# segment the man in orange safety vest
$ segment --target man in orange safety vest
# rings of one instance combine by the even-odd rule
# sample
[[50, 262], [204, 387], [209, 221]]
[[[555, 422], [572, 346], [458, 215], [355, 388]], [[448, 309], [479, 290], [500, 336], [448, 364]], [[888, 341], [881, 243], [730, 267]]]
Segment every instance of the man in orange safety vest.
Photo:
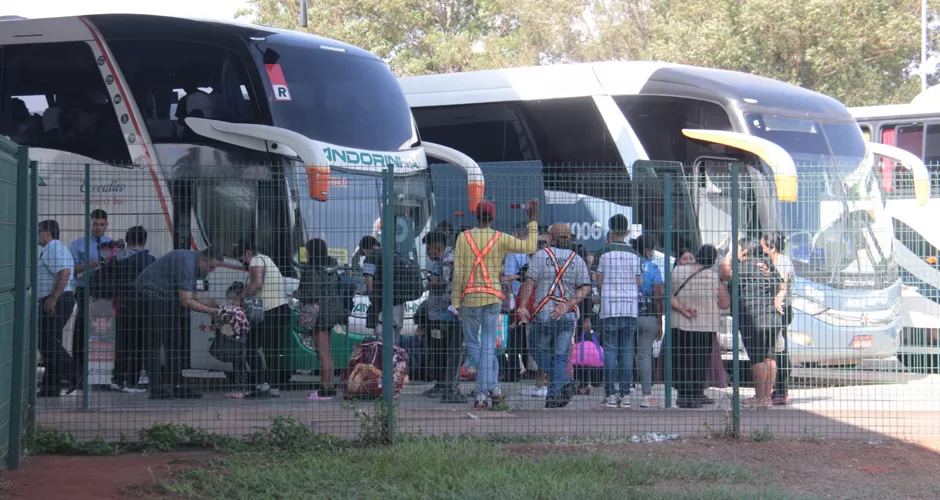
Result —
[[499, 399], [502, 395], [497, 383], [498, 364], [495, 354], [497, 326], [502, 303], [506, 298], [501, 288], [500, 277], [500, 267], [507, 253], [533, 254], [536, 250], [538, 238], [538, 201], [530, 200], [525, 204], [529, 219], [527, 236], [524, 241], [490, 228], [495, 218], [495, 205], [490, 201], [481, 201], [476, 208], [477, 227], [459, 234], [456, 239], [452, 301], [452, 307], [459, 312], [464, 334], [464, 342], [471, 360], [477, 368], [475, 407], [486, 408], [492, 404], [494, 398]]

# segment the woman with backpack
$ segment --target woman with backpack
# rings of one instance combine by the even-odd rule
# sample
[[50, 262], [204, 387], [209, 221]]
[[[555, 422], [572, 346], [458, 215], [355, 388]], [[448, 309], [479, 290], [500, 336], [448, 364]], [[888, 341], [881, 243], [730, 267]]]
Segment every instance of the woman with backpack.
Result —
[[341, 321], [340, 315], [345, 313], [341, 296], [340, 281], [337, 271], [337, 261], [328, 255], [328, 248], [324, 240], [316, 238], [308, 241], [306, 245], [307, 261], [302, 273], [300, 284], [294, 295], [302, 304], [298, 324], [312, 334], [316, 351], [319, 359], [320, 387], [318, 391], [311, 392], [307, 399], [312, 401], [333, 399], [337, 395], [333, 383], [334, 367], [331, 352], [331, 329]]

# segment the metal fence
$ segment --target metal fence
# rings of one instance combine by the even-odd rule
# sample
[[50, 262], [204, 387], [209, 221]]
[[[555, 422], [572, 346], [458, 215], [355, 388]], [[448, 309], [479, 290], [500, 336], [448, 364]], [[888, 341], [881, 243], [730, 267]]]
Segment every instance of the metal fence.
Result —
[[3, 202], [0, 206], [0, 470], [7, 467], [18, 468], [23, 451], [24, 429], [31, 429], [34, 424], [36, 392], [29, 389], [35, 380], [36, 367], [35, 348], [32, 322], [35, 316], [28, 292], [32, 267], [29, 263], [35, 254], [31, 245], [35, 238], [30, 222], [35, 213], [35, 178], [31, 173], [26, 151], [4, 137], [0, 137], [0, 198]]
[[365, 433], [447, 434], [640, 435], [657, 431], [685, 436], [766, 433], [784, 436], [909, 438], [937, 433], [937, 375], [899, 364], [898, 351], [937, 356], [935, 315], [913, 322], [917, 305], [901, 282], [906, 262], [895, 253], [895, 234], [878, 180], [845, 167], [803, 167], [794, 186], [765, 167], [722, 164], [698, 168], [639, 162], [631, 168], [599, 166], [484, 165], [483, 200], [463, 169], [452, 165], [370, 172], [333, 170], [328, 180], [316, 171], [290, 166], [131, 167], [45, 163], [39, 165], [39, 221], [56, 221], [63, 252], [44, 247], [37, 285], [66, 268], [77, 272], [49, 315], [63, 320], [40, 322], [40, 338], [61, 338], [64, 349], [41, 343], [44, 375], [39, 386], [38, 423], [85, 439], [134, 440], [141, 429], [170, 422], [241, 437], [279, 417], [292, 417], [320, 433], [354, 438]]

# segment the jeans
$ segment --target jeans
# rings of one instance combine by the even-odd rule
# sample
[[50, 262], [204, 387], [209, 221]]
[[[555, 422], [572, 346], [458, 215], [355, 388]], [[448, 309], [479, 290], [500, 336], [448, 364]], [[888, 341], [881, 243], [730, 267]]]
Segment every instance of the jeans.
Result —
[[652, 347], [654, 342], [658, 335], [659, 329], [659, 320], [654, 316], [640, 316], [637, 320], [637, 350], [638, 374], [640, 379], [643, 395], [650, 395], [652, 392]]
[[637, 318], [623, 316], [625, 317], [612, 317], [599, 319], [600, 329], [603, 333], [605, 396], [618, 395], [615, 385], [619, 383], [619, 395], [624, 396], [629, 395], [630, 387], [633, 381], [634, 352], [636, 344], [637, 324]]
[[147, 322], [145, 305], [143, 301], [134, 294], [124, 294], [118, 298], [118, 311], [116, 321], [116, 337], [114, 365], [112, 373], [112, 381], [119, 385], [136, 386], [145, 362], [145, 346], [146, 338], [145, 327]]
[[537, 320], [533, 322], [530, 330], [533, 356], [538, 364], [549, 376], [548, 398], [559, 396], [563, 387], [570, 382], [567, 372], [568, 361], [572, 338], [574, 331], [574, 313], [569, 313], [555, 321], [543, 321]]
[[498, 388], [498, 362], [495, 352], [498, 319], [501, 309], [501, 303], [495, 303], [480, 307], [461, 307], [460, 314], [464, 337], [464, 345], [473, 364], [477, 367], [476, 390], [480, 392], [490, 392]]

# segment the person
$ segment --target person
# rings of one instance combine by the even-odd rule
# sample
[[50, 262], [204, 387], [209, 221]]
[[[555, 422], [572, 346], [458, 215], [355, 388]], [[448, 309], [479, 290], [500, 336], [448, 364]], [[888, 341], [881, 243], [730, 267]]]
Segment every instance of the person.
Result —
[[[516, 299], [519, 295], [521, 285], [522, 271], [528, 265], [530, 255], [522, 253], [508, 253], [505, 257], [503, 262], [501, 278], [503, 292], [506, 296], [500, 313], [509, 315], [514, 314], [516, 307]], [[525, 336], [526, 329], [524, 324], [513, 322], [508, 326], [506, 353], [506, 362], [502, 367], [505, 381], [517, 381], [522, 370], [521, 356], [524, 352]], [[514, 236], [518, 239], [524, 239], [527, 235], [528, 227], [527, 223], [519, 223], [514, 226]], [[531, 386], [526, 388], [530, 391], [535, 389]]]
[[[741, 404], [756, 409], [764, 409], [772, 406], [771, 395], [776, 376], [776, 339], [783, 325], [783, 315], [779, 313], [775, 307], [782, 280], [777, 272], [765, 273], [766, 267], [761, 266], [762, 252], [758, 239], [742, 238], [738, 243], [737, 255], [739, 260], [740, 326], [741, 335], [750, 360], [756, 395]], [[731, 279], [731, 252], [722, 264], [723, 279]]]
[[692, 264], [678, 266], [672, 276], [672, 290], [671, 307], [681, 313], [674, 316], [674, 325], [671, 332], [673, 336], [673, 370], [678, 389], [677, 405], [681, 408], [699, 408], [704, 405], [703, 394], [711, 361], [712, 344], [720, 325], [720, 310], [730, 308], [730, 295], [713, 268], [717, 260], [717, 251], [714, 246], [706, 244], [701, 246], [696, 253]]
[[63, 329], [71, 316], [75, 301], [70, 281], [74, 262], [71, 252], [59, 239], [59, 226], [56, 220], [44, 220], [38, 224], [38, 243], [43, 248], [37, 263], [36, 295], [39, 299], [39, 316], [38, 320], [39, 338], [38, 346], [44, 362], [45, 370], [38, 395], [42, 397], [57, 397], [61, 395], [63, 380], [68, 380], [67, 394], [74, 392], [80, 384], [79, 372], [74, 366], [73, 359], [62, 343]]
[[530, 199], [526, 205], [529, 220], [527, 237], [524, 241], [491, 229], [496, 216], [495, 204], [490, 201], [480, 201], [475, 211], [478, 223], [477, 227], [458, 234], [455, 246], [454, 282], [451, 297], [451, 305], [460, 315], [464, 336], [464, 342], [474, 366], [478, 369], [475, 407], [486, 408], [502, 396], [497, 380], [498, 364], [495, 354], [495, 349], [498, 319], [505, 296], [499, 282], [499, 270], [506, 253], [536, 253], [538, 229], [538, 202]]
[[425, 318], [421, 327], [426, 335], [427, 352], [432, 356], [430, 367], [435, 384], [425, 395], [431, 397], [440, 397], [443, 403], [457, 404], [466, 402], [467, 397], [459, 392], [459, 376], [463, 354], [462, 337], [458, 320], [448, 309], [448, 302], [453, 284], [454, 260], [453, 252], [447, 244], [448, 238], [444, 232], [434, 231], [425, 237], [427, 255], [434, 263], [429, 280], [429, 297], [422, 305], [427, 304]]
[[[366, 315], [372, 315], [374, 323], [374, 334], [378, 339], [382, 339], [383, 329], [383, 299], [382, 295], [383, 287], [383, 258], [381, 247], [375, 239], [370, 236], [365, 236], [360, 243], [360, 247], [366, 255], [361, 268], [366, 281], [366, 290], [370, 300], [370, 308]], [[404, 302], [399, 303], [393, 297], [392, 321], [393, 335], [393, 342], [394, 346], [400, 346], [401, 332], [404, 322]], [[367, 328], [373, 323], [367, 319]]]
[[108, 276], [102, 277], [102, 281], [108, 282], [114, 286], [114, 294], [117, 304], [115, 359], [113, 368], [111, 389], [128, 393], [137, 393], [146, 392], [139, 384], [145, 358], [144, 343], [144, 332], [146, 321], [144, 308], [136, 293], [134, 282], [141, 272], [156, 260], [145, 247], [148, 235], [146, 230], [141, 226], [135, 226], [127, 230], [124, 238], [126, 246], [115, 254], [113, 264], [99, 268], [98, 272], [107, 272]]
[[337, 272], [338, 262], [328, 254], [328, 247], [324, 240], [316, 238], [306, 242], [307, 261], [302, 270], [300, 285], [293, 296], [303, 303], [298, 321], [312, 336], [319, 361], [320, 385], [318, 390], [310, 393], [306, 399], [314, 401], [335, 399], [336, 390], [333, 384], [334, 366], [331, 350], [331, 332], [334, 326], [342, 320], [341, 316], [345, 313], [341, 297], [339, 276]]
[[110, 259], [118, 249], [124, 246], [123, 240], [114, 240], [106, 234], [109, 224], [108, 215], [103, 209], [95, 209], [90, 213], [91, 237], [88, 254], [85, 253], [85, 236], [74, 239], [69, 247], [75, 263], [73, 285], [77, 307], [77, 312], [74, 324], [72, 343], [72, 354], [77, 363], [77, 370], [83, 370], [85, 341], [84, 320], [86, 306], [84, 302], [85, 290], [85, 277]]
[[591, 292], [591, 280], [585, 261], [571, 248], [569, 225], [561, 223], [549, 227], [553, 242], [551, 247], [538, 250], [532, 258], [521, 289], [522, 304], [527, 304], [530, 296], [535, 290], [535, 305], [531, 312], [521, 306], [518, 314], [525, 323], [532, 319], [531, 334], [533, 353], [537, 363], [549, 373], [549, 385], [545, 408], [563, 408], [571, 402], [575, 387], [568, 376], [567, 371], [572, 336], [577, 318], [577, 310], [586, 296]]
[[[583, 334], [585, 339], [591, 340], [591, 335], [596, 324], [599, 328], [599, 289], [597, 285], [598, 276], [594, 253], [589, 251], [583, 244], [576, 244], [573, 248], [575, 252], [585, 263], [588, 268], [592, 286], [591, 292], [586, 296], [578, 307], [579, 319], [576, 323], [575, 337], [576, 341], [581, 339]], [[573, 366], [574, 378], [578, 381], [577, 394], [590, 395], [593, 385], [602, 385], [603, 369], [597, 370], [580, 366]], [[598, 328], [598, 339], [602, 336]], [[596, 297], [595, 290], [598, 290]]]
[[[235, 306], [241, 306], [245, 298], [254, 296], [261, 298], [264, 312], [262, 323], [253, 326], [248, 336], [249, 359], [250, 373], [254, 380], [256, 391], [246, 397], [279, 397], [280, 388], [289, 382], [291, 372], [281, 369], [281, 358], [287, 359], [287, 353], [281, 352], [282, 341], [288, 333], [292, 312], [288, 304], [284, 279], [276, 264], [266, 255], [262, 253], [252, 242], [244, 240], [235, 245], [235, 254], [249, 268], [249, 281], [245, 289], [235, 302]], [[259, 349], [264, 353], [259, 355]]]
[[[186, 250], [173, 250], [160, 257], [138, 275], [135, 284], [138, 296], [144, 303], [147, 326], [148, 354], [146, 368], [149, 380], [150, 399], [200, 398], [201, 394], [183, 386], [182, 371], [184, 353], [188, 351], [182, 341], [186, 338], [183, 333], [189, 331], [189, 312], [194, 311], [213, 316], [217, 313], [217, 302], [211, 299], [203, 297], [199, 286], [213, 269], [223, 262], [223, 252], [219, 249], [211, 247], [202, 251]], [[161, 347], [164, 351], [165, 363], [161, 363]]]
[[663, 337], [663, 322], [665, 292], [663, 276], [658, 266], [653, 260], [655, 249], [655, 241], [653, 237], [648, 235], [642, 235], [635, 240], [635, 247], [642, 255], [641, 265], [642, 275], [640, 281], [637, 326], [637, 352], [638, 372], [642, 392], [639, 404], [641, 408], [650, 408], [652, 404], [652, 350], [654, 341]]
[[609, 408], [630, 408], [630, 387], [633, 381], [640, 283], [642, 275], [642, 260], [639, 254], [624, 241], [631, 230], [628, 219], [623, 214], [616, 214], [609, 219], [611, 243], [599, 251], [597, 272], [601, 301], [599, 328], [603, 336], [605, 393], [604, 405]]
[[787, 331], [790, 323], [786, 313], [786, 308], [790, 307], [790, 285], [793, 276], [794, 266], [789, 256], [785, 254], [786, 238], [781, 231], [763, 233], [760, 243], [764, 255], [769, 258], [769, 262], [758, 264], [769, 278], [771, 272], [776, 271], [782, 281], [774, 301], [774, 307], [777, 312], [784, 316], [779, 340], [782, 340], [782, 346], [777, 346], [775, 358], [777, 366], [774, 389], [771, 395], [772, 405], [788, 405], [790, 401], [788, 389], [789, 376], [791, 369], [788, 346]]
[[[529, 330], [527, 322], [523, 322], [519, 316], [519, 310], [533, 310], [535, 297], [534, 294], [530, 294], [528, 302], [523, 304], [521, 294], [521, 286], [518, 294], [517, 292], [516, 300], [517, 308], [513, 316], [513, 325], [517, 328], [523, 328], [526, 342], [526, 358], [531, 357], [534, 364], [534, 356], [532, 356], [532, 343], [530, 339], [531, 331]], [[520, 392], [523, 395], [539, 398], [546, 398], [548, 393], [548, 375], [545, 369], [536, 363], [536, 377], [534, 385], [524, 387]], [[539, 232], [537, 248], [539, 250], [549, 247], [552, 243], [552, 238], [547, 228], [542, 227]], [[528, 268], [528, 264], [520, 270], [522, 277]]]

